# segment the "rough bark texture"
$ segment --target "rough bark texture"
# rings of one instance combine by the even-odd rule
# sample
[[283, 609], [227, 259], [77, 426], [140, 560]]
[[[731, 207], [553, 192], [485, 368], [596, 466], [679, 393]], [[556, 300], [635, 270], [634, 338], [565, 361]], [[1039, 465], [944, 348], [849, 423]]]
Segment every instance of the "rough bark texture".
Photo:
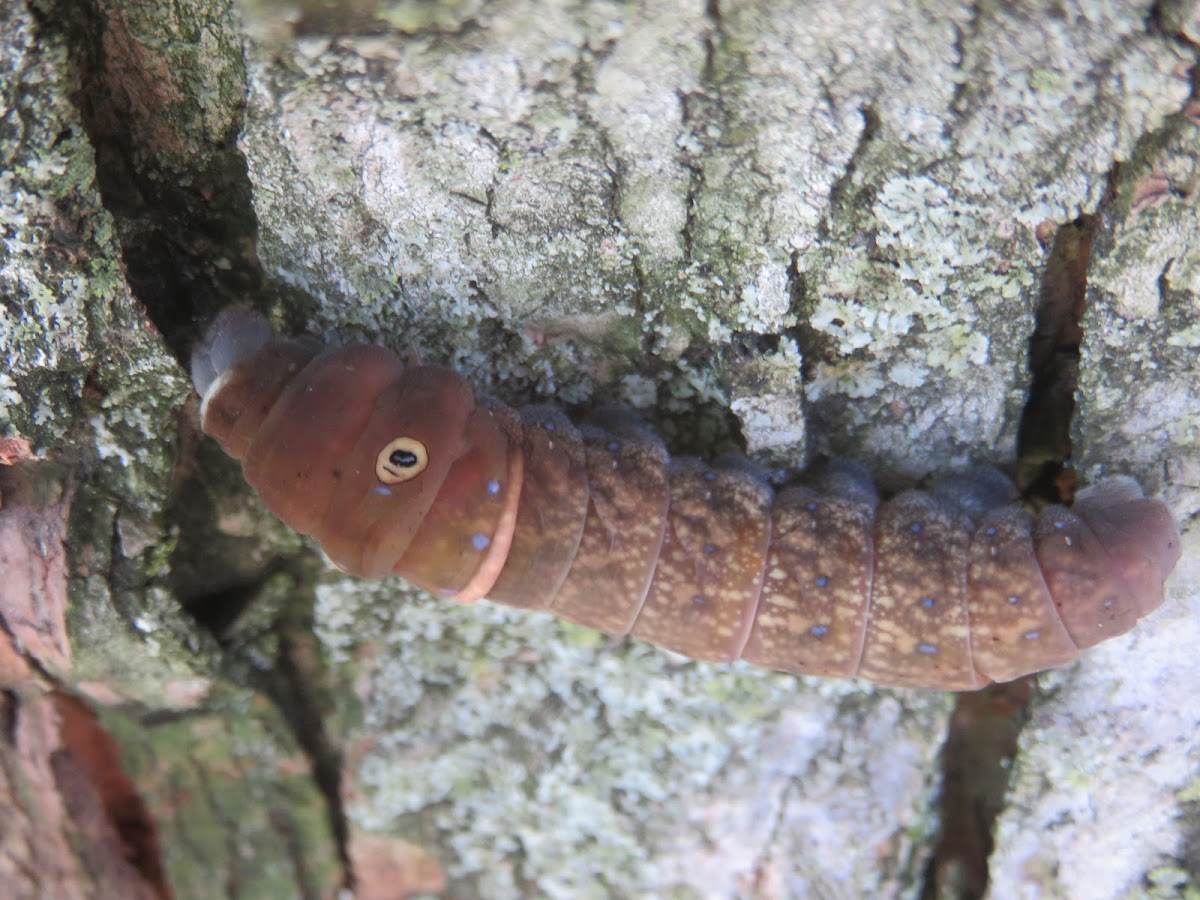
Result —
[[[36, 589], [4, 593], [5, 673], [31, 711], [0, 735], [7, 783], [28, 783], [57, 820], [18, 804], [5, 816], [52, 833], [31, 843], [92, 897], [129, 871], [90, 865], [121, 831], [105, 762], [50, 776], [45, 759], [69, 739], [55, 691], [91, 697], [155, 828], [166, 882], [177, 897], [325, 896], [354, 879], [360, 895], [786, 897], [977, 896], [989, 865], [991, 897], [1177, 895], [1196, 889], [1199, 703], [1194, 652], [1200, 633], [1200, 390], [1198, 5], [1182, 2], [882, 3], [353, 3], [330, 15], [322, 4], [233, 10], [218, 2], [37, 2], [0, 9], [0, 228], [0, 429], [29, 443], [30, 509], [47, 509], [74, 488], [66, 566], [43, 571], [71, 596], [54, 641], [20, 639], [12, 616]], [[712, 452], [743, 441], [760, 460], [788, 469], [829, 451], [861, 457], [894, 489], [969, 461], [1012, 462], [1018, 431], [1068, 425], [1071, 376], [1039, 417], [1025, 413], [1035, 312], [1061, 274], [1086, 309], [1071, 444], [1081, 479], [1127, 472], [1172, 503], [1185, 527], [1185, 552], [1165, 607], [1133, 633], [1038, 681], [989, 860], [940, 854], [942, 747], [954, 698], [688, 663], [638, 643], [615, 642], [539, 615], [437, 602], [398, 585], [353, 583], [268, 520], [196, 429], [181, 361], [204, 319], [227, 301], [273, 303], [289, 326], [417, 350], [514, 403], [550, 396], [581, 407], [617, 396], [659, 421], [674, 450]], [[1042, 243], [1083, 215], [1084, 251], [1057, 270]], [[50, 862], [0, 846], [0, 864], [32, 883]], [[83, 828], [99, 851], [66, 836]]]

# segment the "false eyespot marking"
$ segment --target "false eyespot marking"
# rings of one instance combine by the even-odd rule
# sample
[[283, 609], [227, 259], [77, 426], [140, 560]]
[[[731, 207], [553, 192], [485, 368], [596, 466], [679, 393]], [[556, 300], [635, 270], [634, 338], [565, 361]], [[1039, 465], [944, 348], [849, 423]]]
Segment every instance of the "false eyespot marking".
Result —
[[398, 437], [388, 443], [378, 454], [376, 464], [376, 475], [379, 481], [386, 485], [396, 485], [410, 480], [425, 470], [428, 464], [428, 455], [425, 445], [416, 439], [408, 437]]
[[218, 318], [192, 358], [195, 382], [204, 394], [203, 427], [235, 458], [272, 513], [316, 539], [344, 571], [368, 578], [393, 573], [463, 603], [483, 596], [516, 607], [542, 609], [587, 626], [646, 639], [704, 661], [739, 659], [792, 672], [866, 678], [894, 686], [966, 690], [1070, 662], [1082, 649], [1126, 631], [1163, 601], [1163, 583], [1182, 553], [1172, 512], [1127, 478], [1109, 478], [1079, 493], [1073, 508], [1053, 507], [1036, 516], [1025, 510], [1011, 481], [996, 469], [978, 467], [934, 480], [926, 489], [880, 499], [865, 468], [837, 461], [809, 483], [776, 491], [746, 459], [671, 459], [659, 435], [628, 411], [600, 410], [578, 427], [548, 404], [519, 411], [476, 395], [457, 373], [436, 366], [406, 366], [390, 351], [369, 344], [323, 349], [314, 338], [275, 339], [257, 314], [231, 309]]

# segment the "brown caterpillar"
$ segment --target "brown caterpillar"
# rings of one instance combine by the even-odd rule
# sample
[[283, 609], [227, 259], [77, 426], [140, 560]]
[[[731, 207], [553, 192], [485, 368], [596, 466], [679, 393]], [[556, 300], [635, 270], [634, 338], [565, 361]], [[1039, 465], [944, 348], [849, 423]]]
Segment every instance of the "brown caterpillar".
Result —
[[349, 573], [376, 579], [394, 572], [428, 590], [466, 603], [482, 598], [555, 614], [617, 635], [627, 633], [704, 661], [739, 659], [791, 672], [869, 679], [894, 686], [966, 690], [1066, 663], [1085, 648], [1126, 631], [1163, 601], [1163, 582], [1182, 552], [1179, 534], [1166, 504], [1147, 498], [1129, 478], [1110, 478], [1080, 493], [1073, 508], [1051, 507], [1035, 518], [1018, 505], [1015, 486], [997, 470], [981, 467], [937, 480], [927, 491], [908, 491], [881, 503], [864, 469], [849, 461], [832, 465], [813, 484], [774, 491], [747, 460], [670, 459], [659, 436], [629, 412], [606, 409], [576, 427], [554, 406], [515, 409], [476, 395], [457, 373], [435, 366], [407, 366], [379, 346], [355, 345], [327, 349], [313, 336], [277, 340], [261, 315], [235, 308], [222, 313], [192, 356], [192, 377], [202, 398], [201, 425], [236, 460], [269, 509], [297, 531], [315, 536], [334, 563]]

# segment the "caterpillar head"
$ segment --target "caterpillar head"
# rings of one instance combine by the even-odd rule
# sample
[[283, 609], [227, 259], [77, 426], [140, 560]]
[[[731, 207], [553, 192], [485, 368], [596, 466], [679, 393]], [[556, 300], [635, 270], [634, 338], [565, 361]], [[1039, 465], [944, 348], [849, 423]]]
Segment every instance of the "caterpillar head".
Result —
[[335, 564], [353, 574], [378, 578], [396, 570], [425, 585], [457, 596], [468, 586], [497, 539], [505, 504], [514, 504], [520, 477], [512, 474], [513, 421], [493, 405], [479, 402], [458, 374], [436, 366], [405, 366], [390, 350], [369, 344], [327, 348], [314, 338], [276, 339], [260, 315], [235, 308], [220, 315], [192, 356], [192, 374], [202, 398], [202, 427], [242, 464], [245, 476], [272, 512], [298, 531], [315, 536]]

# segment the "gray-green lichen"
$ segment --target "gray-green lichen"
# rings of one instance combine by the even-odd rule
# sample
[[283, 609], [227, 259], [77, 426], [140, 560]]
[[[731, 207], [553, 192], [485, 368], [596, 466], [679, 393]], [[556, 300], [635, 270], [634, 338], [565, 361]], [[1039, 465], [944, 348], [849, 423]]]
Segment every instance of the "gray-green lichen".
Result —
[[[1128, 4], [1089, 4], [1054, 14], [1029, 7], [984, 5], [965, 18], [948, 15], [942, 27], [958, 32], [958, 41], [931, 41], [928, 65], [915, 72], [911, 54], [898, 53], [883, 66], [861, 104], [877, 118], [843, 190], [857, 202], [834, 210], [832, 241], [805, 247], [796, 265], [811, 276], [812, 327], [832, 340], [842, 356], [822, 369], [810, 391], [819, 420], [850, 431], [852, 444], [867, 443], [870, 455], [914, 473], [924, 472], [929, 448], [953, 462], [979, 456], [1003, 459], [1012, 453], [1016, 413], [1024, 388], [1023, 364], [1036, 278], [1043, 259], [1033, 232], [1040, 221], [1064, 222], [1098, 205], [1110, 166], [1130, 156], [1136, 138], [1182, 106], [1190, 88], [1179, 72], [1180, 52], [1170, 40], [1149, 34]], [[880, 28], [920, 29], [921, 16], [896, 11], [905, 22], [884, 21]], [[1025, 28], [1039, 37], [1026, 41], [1017, 36]], [[964, 406], [962, 395], [979, 398]]]
[[[0, 384], [0, 426], [25, 434], [42, 450], [62, 431], [55, 422], [70, 414], [82, 395], [83, 378], [89, 364], [87, 311], [90, 304], [127, 294], [115, 257], [110, 218], [100, 209], [94, 191], [90, 149], [66, 93], [54, 90], [67, 60], [62, 46], [39, 47], [32, 21], [9, 10], [5, 17], [1, 90], [12, 127], [5, 131], [0, 149], [0, 193], [3, 197], [4, 256], [0, 261], [0, 287], [7, 302], [0, 308], [0, 347], [3, 351], [3, 380]], [[50, 380], [67, 381], [56, 390], [38, 390]], [[26, 94], [28, 84], [42, 84], [48, 89]], [[59, 205], [65, 205], [74, 215], [63, 215]]]
[[[422, 596], [397, 583], [368, 587], [344, 577], [329, 577], [318, 592], [317, 632], [336, 661], [354, 664], [364, 717], [349, 734], [347, 781], [354, 786], [349, 812], [356, 825], [427, 844], [460, 890], [488, 897], [517, 896], [530, 884], [549, 897], [631, 896], [676, 891], [679, 896], [734, 895], [740, 878], [764, 877], [778, 882], [789, 896], [812, 894], [837, 883], [857, 894], [874, 894], [906, 868], [910, 876], [920, 863], [921, 846], [911, 835], [928, 830], [931, 759], [942, 736], [925, 724], [945, 712], [949, 698], [932, 693], [899, 701], [892, 693], [864, 699], [860, 688], [844, 683], [802, 680], [746, 666], [714, 667], [684, 661], [639, 642], [616, 644], [595, 632], [485, 603], [469, 609]], [[709, 863], [694, 857], [697, 842], [713, 847]], [[891, 754], [874, 756], [879, 740], [894, 740]], [[892, 857], [893, 867], [875, 868], [881, 851]], [[851, 850], [850, 832], [871, 837]], [[822, 848], [839, 845], [836, 861]]]

